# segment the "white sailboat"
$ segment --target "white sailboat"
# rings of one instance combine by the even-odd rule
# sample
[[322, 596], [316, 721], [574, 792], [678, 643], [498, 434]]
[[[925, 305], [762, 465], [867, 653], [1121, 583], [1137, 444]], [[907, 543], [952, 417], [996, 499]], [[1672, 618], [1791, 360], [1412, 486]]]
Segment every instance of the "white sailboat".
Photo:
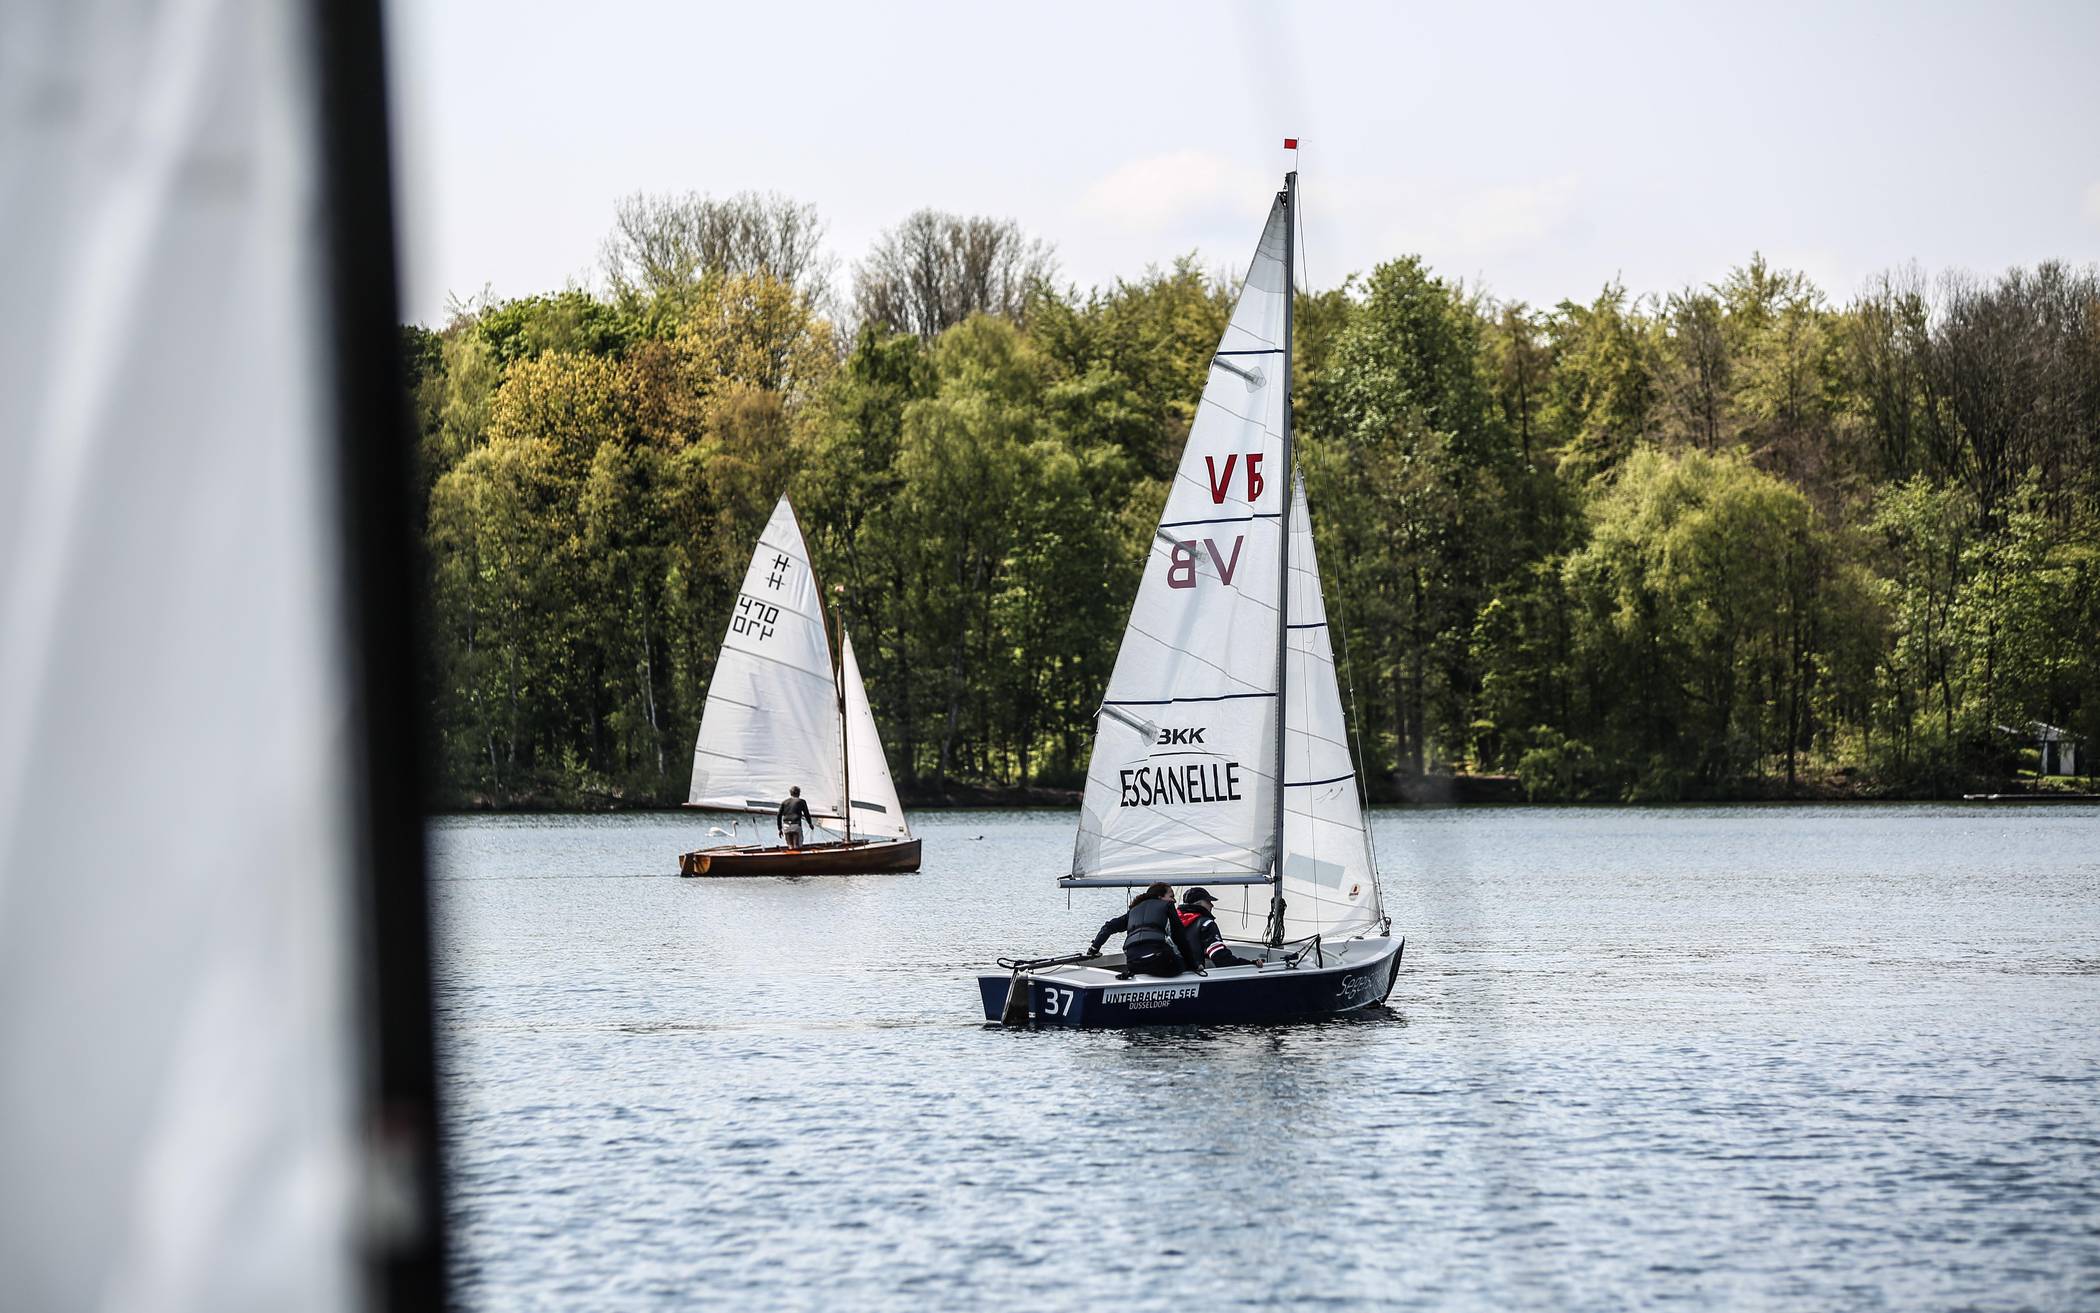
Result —
[[783, 495], [761, 535], [736, 602], [704, 706], [687, 807], [774, 815], [792, 788], [799, 788], [818, 828], [813, 840], [796, 849], [767, 843], [730, 844], [688, 852], [679, 859], [682, 875], [837, 874], [918, 870], [922, 845], [911, 835], [879, 738], [850, 639], [841, 628], [841, 660], [834, 667], [820, 591], [793, 508]]
[[1228, 328], [1214, 356], [1203, 397], [1148, 555], [1142, 581], [1099, 715], [1072, 868], [1058, 883], [1065, 889], [1200, 885], [1216, 893], [1216, 919], [1247, 965], [1163, 979], [1127, 977], [1121, 954], [1001, 962], [1007, 971], [978, 978], [987, 1018], [1086, 1026], [1273, 1019], [1346, 1012], [1384, 1000], [1397, 976], [1401, 945], [1391, 938], [1347, 737], [1306, 500], [1292, 464], [1290, 418], [1294, 174], [1274, 202]]

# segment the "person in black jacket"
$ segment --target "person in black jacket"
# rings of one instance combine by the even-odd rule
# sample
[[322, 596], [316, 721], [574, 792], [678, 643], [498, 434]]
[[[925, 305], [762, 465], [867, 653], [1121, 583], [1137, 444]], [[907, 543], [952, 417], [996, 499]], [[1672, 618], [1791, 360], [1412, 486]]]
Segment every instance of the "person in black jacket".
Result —
[[1190, 888], [1183, 896], [1177, 917], [1182, 927], [1191, 960], [1209, 969], [1253, 964], [1254, 959], [1240, 957], [1230, 950], [1214, 917], [1214, 897], [1205, 888]]
[[789, 797], [781, 803], [776, 824], [776, 828], [786, 847], [792, 850], [801, 849], [804, 828], [810, 821], [810, 813], [807, 802], [802, 797], [798, 786], [791, 786]]
[[1122, 933], [1127, 964], [1123, 975], [1140, 974], [1165, 977], [1177, 976], [1198, 960], [1187, 951], [1182, 925], [1176, 915], [1172, 888], [1161, 881], [1148, 887], [1134, 899], [1126, 912], [1102, 924], [1087, 952], [1087, 957], [1099, 956], [1103, 944], [1113, 934]]

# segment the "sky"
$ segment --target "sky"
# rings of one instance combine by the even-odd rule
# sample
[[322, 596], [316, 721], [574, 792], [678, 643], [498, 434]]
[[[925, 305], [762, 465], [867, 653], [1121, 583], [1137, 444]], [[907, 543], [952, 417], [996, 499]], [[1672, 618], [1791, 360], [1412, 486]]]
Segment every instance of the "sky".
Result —
[[812, 4], [396, 0], [390, 14], [408, 318], [437, 326], [453, 301], [595, 285], [616, 200], [633, 192], [776, 192], [818, 207], [843, 283], [880, 232], [922, 206], [1012, 219], [1056, 248], [1062, 281], [1092, 288], [1195, 251], [1208, 269], [1240, 271], [1298, 136], [1304, 240], [1299, 278], [1319, 290], [1406, 253], [1493, 296], [1544, 305], [1592, 298], [1613, 278], [1638, 295], [1717, 281], [1753, 254], [1806, 273], [1841, 303], [1878, 272], [1906, 264], [1987, 274], [2045, 259], [2100, 262], [2100, 1], [1975, 4], [1390, 4], [1310, 3]]

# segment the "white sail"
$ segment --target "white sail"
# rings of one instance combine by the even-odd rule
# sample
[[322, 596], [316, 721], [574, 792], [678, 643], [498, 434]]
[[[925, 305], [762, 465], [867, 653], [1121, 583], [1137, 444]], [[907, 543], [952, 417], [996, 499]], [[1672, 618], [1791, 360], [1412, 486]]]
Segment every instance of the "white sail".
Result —
[[[0, 7], [0, 230], [7, 319], [0, 329], [0, 1075], [0, 1304], [12, 1309], [358, 1310], [380, 1299], [362, 1270], [379, 1210], [364, 1184], [396, 1181], [394, 1160], [360, 1154], [360, 1127], [376, 1127], [378, 1023], [366, 1007], [375, 976], [360, 937], [368, 808], [358, 766], [365, 742], [345, 575], [343, 469], [334, 394], [374, 384], [340, 371], [332, 339], [347, 319], [331, 289], [318, 5], [264, 3], [80, 5], [32, 0]], [[340, 222], [385, 225], [382, 200], [374, 208]], [[331, 26], [357, 29], [354, 3]]]
[[[1335, 939], [1382, 927], [1383, 913], [1366, 823], [1349, 746], [1349, 734], [1336, 672], [1308, 505], [1298, 478], [1290, 515], [1291, 545], [1285, 699], [1285, 818], [1283, 878], [1286, 939], [1296, 940], [1318, 934]], [[1267, 925], [1270, 889], [1219, 890], [1217, 916], [1228, 936], [1258, 939]]]
[[815, 817], [843, 817], [840, 718], [821, 597], [801, 530], [788, 500], [783, 496], [762, 533], [739, 594], [709, 688], [696, 745], [689, 805], [733, 811], [771, 811], [797, 785]]
[[905, 838], [910, 832], [883, 749], [851, 641], [842, 631], [842, 676], [844, 685], [845, 725], [852, 828], [855, 837]]
[[1280, 518], [1288, 480], [1283, 468], [1284, 344], [1290, 278], [1285, 265], [1287, 210], [1280, 196], [1270, 214], [1226, 333], [1221, 342], [1156, 534], [1098, 720], [1072, 869], [1073, 878], [1198, 881], [1265, 876], [1273, 861]]

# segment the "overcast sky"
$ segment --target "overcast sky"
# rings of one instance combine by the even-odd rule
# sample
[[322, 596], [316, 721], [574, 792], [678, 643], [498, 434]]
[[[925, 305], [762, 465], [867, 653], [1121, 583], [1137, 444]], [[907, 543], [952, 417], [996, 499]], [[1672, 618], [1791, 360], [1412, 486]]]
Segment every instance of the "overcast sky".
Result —
[[1399, 254], [1420, 253], [1437, 271], [1534, 304], [1589, 297], [1615, 276], [1639, 293], [1716, 280], [1757, 249], [1845, 299], [1872, 273], [1908, 261], [1987, 273], [2041, 259], [2100, 260], [2100, 2], [1897, 5], [1141, 4], [693, 3], [398, 0], [391, 11], [410, 317], [438, 324], [450, 296], [519, 295], [596, 281], [598, 252], [617, 198], [632, 192], [773, 190], [818, 206], [843, 275], [879, 232], [919, 206], [1012, 218], [1056, 246], [1063, 280], [1095, 286], [1195, 250], [1210, 267], [1243, 265], [1287, 160], [1280, 139], [1298, 135], [1306, 239], [1301, 274], [1319, 288]]

